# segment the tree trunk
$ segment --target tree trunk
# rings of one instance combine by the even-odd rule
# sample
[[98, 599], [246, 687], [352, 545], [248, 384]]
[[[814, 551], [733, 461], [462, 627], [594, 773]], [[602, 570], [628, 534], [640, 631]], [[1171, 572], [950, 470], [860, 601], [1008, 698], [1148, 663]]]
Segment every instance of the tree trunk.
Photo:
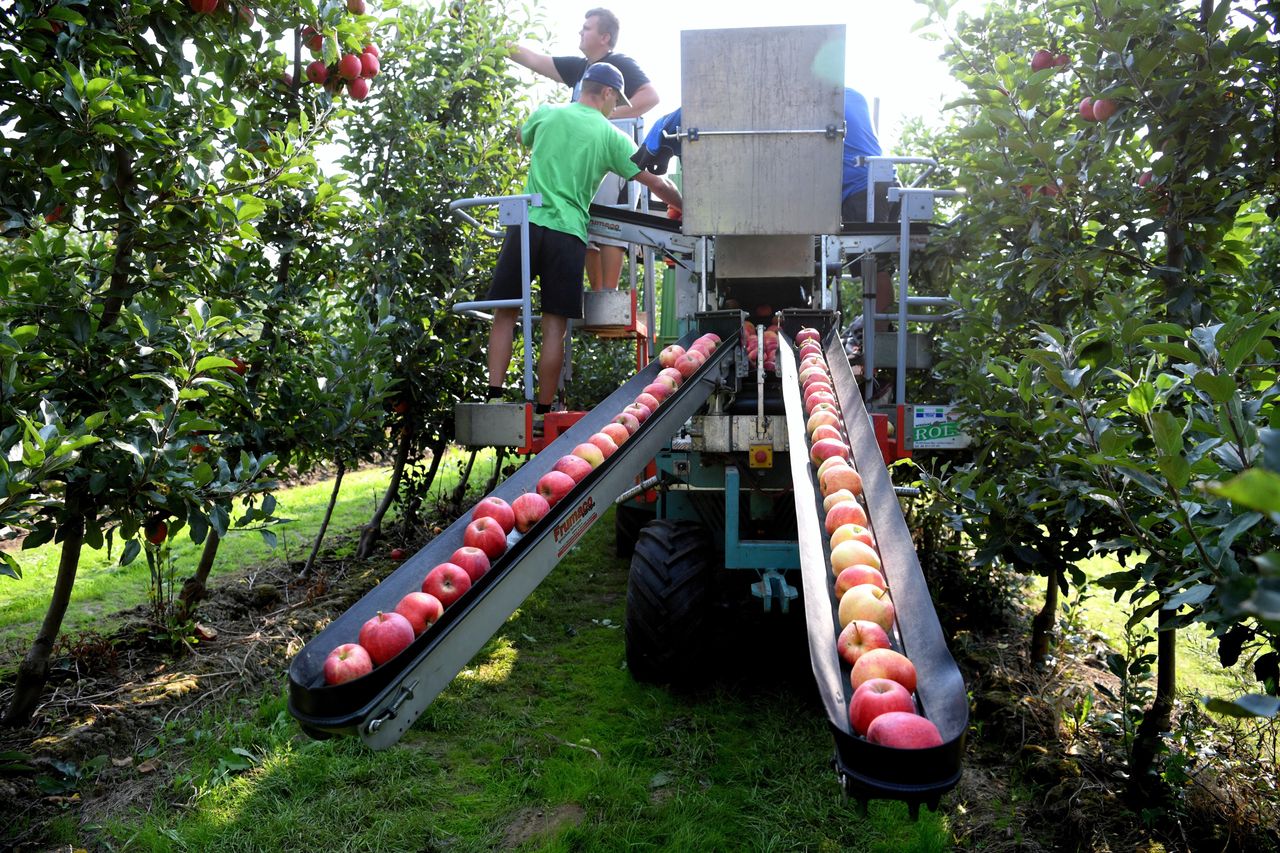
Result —
[[402, 428], [393, 466], [392, 476], [387, 489], [372, 518], [362, 531], [356, 552], [357, 559], [366, 559], [371, 556], [375, 545], [381, 535], [382, 521], [397, 497], [399, 486], [413, 443], [413, 434], [407, 423]]
[[340, 489], [345, 472], [345, 461], [340, 459], [337, 462], [337, 472], [333, 489], [310, 554], [300, 574], [304, 578], [309, 577], [325, 536]]
[[33, 644], [18, 669], [14, 692], [3, 725], [9, 727], [25, 726], [30, 722], [47, 681], [51, 654], [69, 603], [76, 576], [86, 528], [85, 510], [80, 500], [72, 496], [73, 490], [79, 491], [74, 484], [68, 487], [68, 516], [61, 526], [62, 546], [57, 577], [48, 609]]
[[207, 581], [216, 557], [220, 542], [220, 538], [214, 529], [210, 528], [205, 541], [201, 556], [194, 575], [185, 581], [179, 597], [180, 604], [178, 614], [180, 620], [184, 622], [192, 618], [197, 605], [207, 597]]
[[465, 497], [469, 480], [477, 454], [477, 449], [472, 449], [465, 467], [461, 475], [458, 483], [450, 497], [450, 502], [455, 506], [460, 504]]
[[1168, 625], [1176, 616], [1175, 611], [1162, 608], [1158, 611], [1157, 644], [1157, 688], [1152, 704], [1144, 714], [1135, 736], [1130, 765], [1130, 793], [1137, 802], [1148, 803], [1157, 797], [1160, 791], [1159, 777], [1154, 771], [1161, 743], [1161, 734], [1170, 731], [1176, 691], [1176, 650], [1177, 630]]
[[120, 211], [117, 230], [116, 251], [112, 264], [109, 289], [104, 303], [100, 321], [100, 328], [106, 330], [115, 324], [124, 305], [134, 295], [134, 288], [131, 282], [131, 269], [137, 232], [137, 221], [127, 204], [127, 199], [134, 192], [135, 182], [132, 160], [124, 146], [117, 144], [113, 149], [116, 171], [114, 186], [118, 199]]
[[424, 498], [428, 495], [435, 478], [438, 472], [447, 442], [446, 437], [442, 434], [437, 436], [428, 450], [431, 455], [431, 463], [423, 486], [417, 491], [407, 497], [404, 509], [404, 520], [411, 527], [416, 526], [419, 520], [419, 514]]
[[494, 467], [490, 477], [485, 486], [485, 495], [491, 493], [496, 487], [501, 476], [502, 466], [505, 459], [506, 447], [497, 447], [496, 452]]
[[1042, 608], [1033, 619], [1030, 646], [1031, 665], [1037, 666], [1043, 663], [1049, 654], [1058, 607], [1060, 586], [1059, 582], [1061, 570], [1056, 567], [1049, 571], [1047, 578], [1045, 602]]

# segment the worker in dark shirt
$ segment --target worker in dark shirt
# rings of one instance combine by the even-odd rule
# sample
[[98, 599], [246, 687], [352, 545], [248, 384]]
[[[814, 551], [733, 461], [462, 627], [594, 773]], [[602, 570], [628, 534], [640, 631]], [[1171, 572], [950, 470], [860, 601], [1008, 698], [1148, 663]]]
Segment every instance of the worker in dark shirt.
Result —
[[[623, 75], [625, 95], [630, 104], [619, 106], [611, 119], [639, 118], [659, 103], [659, 94], [634, 59], [614, 51], [619, 33], [619, 20], [613, 13], [603, 7], [587, 10], [581, 31], [579, 49], [583, 56], [549, 56], [524, 45], [513, 45], [510, 55], [512, 61], [573, 89], [572, 100], [577, 101], [580, 95], [581, 79], [586, 68], [595, 62], [605, 61], [617, 68]], [[623, 242], [593, 237], [588, 247], [586, 270], [593, 290], [616, 290], [627, 245]], [[627, 201], [626, 181], [612, 172], [605, 177], [593, 203], [616, 206]]]

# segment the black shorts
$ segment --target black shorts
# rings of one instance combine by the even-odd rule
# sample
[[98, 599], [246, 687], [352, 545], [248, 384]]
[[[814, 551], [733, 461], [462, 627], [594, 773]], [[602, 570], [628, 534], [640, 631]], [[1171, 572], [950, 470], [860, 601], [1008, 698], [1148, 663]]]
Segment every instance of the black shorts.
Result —
[[[541, 313], [576, 319], [583, 318], [583, 278], [586, 244], [574, 235], [530, 223], [529, 227], [530, 261], [530, 277], [539, 283]], [[520, 226], [508, 226], [487, 299], [521, 299]]]

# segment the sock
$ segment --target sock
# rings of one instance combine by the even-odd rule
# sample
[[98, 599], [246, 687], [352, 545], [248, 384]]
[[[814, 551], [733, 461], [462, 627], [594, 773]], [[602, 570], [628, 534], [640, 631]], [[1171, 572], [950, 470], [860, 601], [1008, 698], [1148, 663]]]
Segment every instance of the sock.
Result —
[[486, 399], [488, 401], [502, 398], [505, 393], [505, 389], [500, 386], [494, 386], [490, 385], [488, 387]]
[[535, 403], [535, 414], [544, 415], [551, 411], [551, 404]]

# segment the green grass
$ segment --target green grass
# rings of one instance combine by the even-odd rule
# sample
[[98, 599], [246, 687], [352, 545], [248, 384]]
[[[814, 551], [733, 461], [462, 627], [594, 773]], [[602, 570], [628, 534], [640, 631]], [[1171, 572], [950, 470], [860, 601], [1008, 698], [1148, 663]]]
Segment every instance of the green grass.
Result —
[[[1178, 631], [1178, 656], [1177, 667], [1180, 692], [1196, 696], [1232, 697], [1248, 690], [1251, 679], [1237, 667], [1224, 670], [1217, 658], [1217, 644], [1207, 627], [1197, 624]], [[1125, 645], [1125, 625], [1131, 615], [1126, 593], [1117, 603], [1113, 591], [1094, 585], [1082, 604], [1083, 622], [1106, 639], [1113, 649], [1123, 652]], [[1087, 559], [1077, 564], [1092, 582], [1112, 572], [1122, 570], [1115, 558], [1096, 557]], [[1153, 613], [1139, 629], [1150, 633], [1155, 631], [1156, 617]]]
[[[268, 565], [306, 559], [333, 487], [333, 479], [279, 491], [276, 515], [290, 521], [272, 527], [279, 541], [272, 549], [257, 531], [232, 530], [220, 545], [210, 581], [215, 583], [220, 575], [251, 565]], [[62, 625], [63, 636], [87, 630], [109, 631], [111, 616], [147, 601], [151, 580], [145, 557], [140, 556], [127, 566], [119, 566], [119, 544], [114, 551], [85, 549], [82, 553], [72, 598]], [[56, 576], [61, 545], [51, 543], [17, 553], [23, 572], [22, 579], [0, 578], [0, 661], [14, 659], [24, 654], [45, 614]], [[349, 533], [369, 521], [387, 486], [391, 469], [379, 466], [346, 473], [326, 538], [326, 546], [333, 547], [345, 532]], [[203, 546], [192, 543], [185, 528], [169, 541], [173, 575], [180, 587], [181, 579], [194, 573]], [[457, 484], [458, 466], [466, 456], [456, 448], [445, 457], [433, 494]], [[479, 455], [470, 482], [482, 483], [492, 470], [493, 453]]]
[[[913, 824], [901, 804], [875, 803], [864, 820], [842, 799], [830, 762], [832, 737], [813, 696], [770, 668], [687, 695], [636, 683], [626, 671], [622, 630], [626, 563], [612, 557], [612, 514], [607, 514], [395, 746], [375, 754], [353, 739], [310, 741], [297, 730], [278, 695], [253, 705], [230, 705], [167, 731], [166, 738], [183, 740], [169, 755], [191, 750], [173, 793], [190, 806], [140, 805], [137, 815], [106, 828], [114, 843], [135, 850], [267, 851], [288, 849], [369, 850], [490, 850], [524, 838], [524, 849], [559, 851], [662, 850], [796, 850], [865, 851], [946, 850], [952, 842], [945, 817], [925, 811]], [[254, 766], [229, 774], [236, 747], [255, 757]], [[551, 824], [538, 834], [526, 829]]]

